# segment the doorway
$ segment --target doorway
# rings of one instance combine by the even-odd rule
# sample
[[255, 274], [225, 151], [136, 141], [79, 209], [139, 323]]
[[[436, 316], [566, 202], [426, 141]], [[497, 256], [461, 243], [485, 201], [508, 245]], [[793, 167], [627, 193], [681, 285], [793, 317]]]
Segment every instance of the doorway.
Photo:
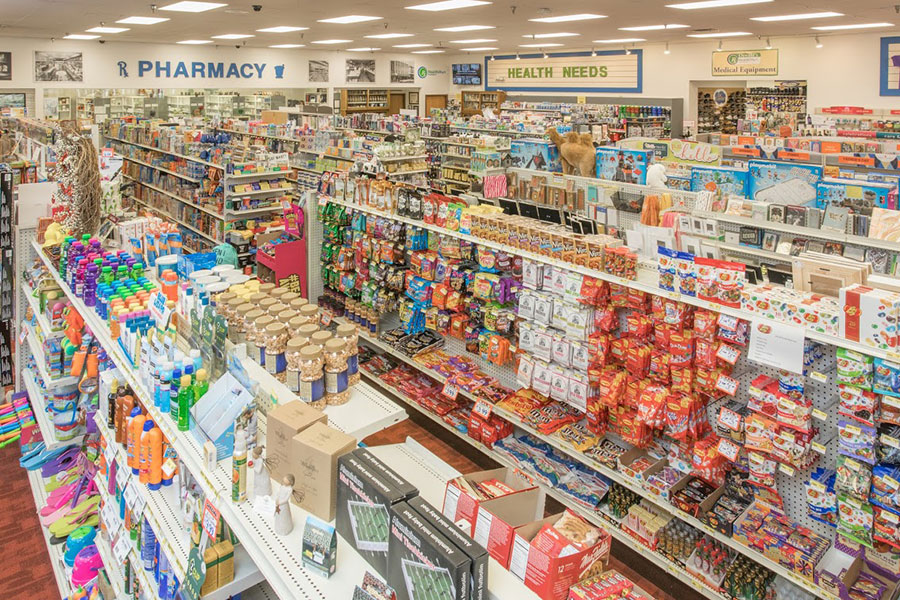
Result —
[[389, 114], [394, 115], [399, 114], [401, 109], [404, 109], [406, 106], [406, 92], [396, 93], [390, 93], [389, 106]]
[[448, 97], [447, 95], [425, 95], [425, 115], [426, 117], [430, 115], [432, 109], [447, 109]]

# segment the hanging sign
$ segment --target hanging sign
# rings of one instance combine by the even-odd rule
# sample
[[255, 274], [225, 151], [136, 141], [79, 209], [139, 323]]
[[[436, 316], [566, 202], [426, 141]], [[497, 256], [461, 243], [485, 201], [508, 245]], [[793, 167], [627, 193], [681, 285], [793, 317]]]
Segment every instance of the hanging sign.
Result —
[[628, 51], [571, 52], [545, 55], [541, 54], [496, 56], [492, 58], [485, 57], [486, 90], [531, 91], [554, 91], [638, 93], [642, 92], [642, 49]]
[[758, 50], [714, 51], [712, 55], [712, 76], [778, 76], [778, 49], [763, 49]]

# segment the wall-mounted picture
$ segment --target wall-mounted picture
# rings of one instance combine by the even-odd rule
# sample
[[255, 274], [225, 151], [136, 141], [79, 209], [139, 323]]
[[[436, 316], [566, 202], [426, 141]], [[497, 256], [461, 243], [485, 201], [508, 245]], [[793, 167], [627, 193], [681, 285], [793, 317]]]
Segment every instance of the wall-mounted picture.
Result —
[[12, 52], [0, 52], [0, 81], [10, 81], [12, 78]]
[[414, 83], [414, 64], [399, 60], [391, 60], [390, 65], [390, 73], [391, 83]]
[[309, 82], [329, 82], [329, 63], [325, 60], [308, 60], [308, 76]]
[[5, 108], [26, 108], [26, 94], [22, 93], [0, 93], [0, 109]]
[[880, 71], [880, 96], [900, 96], [900, 37], [882, 37], [881, 42]]
[[375, 59], [346, 59], [346, 83], [375, 83]]
[[34, 51], [35, 65], [35, 82], [58, 82], [62, 81], [83, 82], [83, 54], [79, 52], [49, 51]]

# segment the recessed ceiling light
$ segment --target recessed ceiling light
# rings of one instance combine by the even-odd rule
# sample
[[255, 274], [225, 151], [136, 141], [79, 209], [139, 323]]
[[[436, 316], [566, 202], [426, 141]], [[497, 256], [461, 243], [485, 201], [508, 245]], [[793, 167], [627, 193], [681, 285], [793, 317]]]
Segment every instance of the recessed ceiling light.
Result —
[[129, 28], [109, 27], [102, 26], [89, 29], [85, 31], [92, 33], [99, 33], [114, 34], [123, 32], [131, 30]]
[[63, 39], [78, 40], [89, 40], [96, 39], [100, 37], [100, 35], [75, 34], [74, 34], [70, 34], [63, 37]]
[[417, 54], [432, 54], [443, 53], [446, 51], [442, 50], [438, 50], [435, 49], [431, 50], [421, 50], [413, 51], [410, 53]]
[[278, 44], [276, 45], [270, 45], [269, 48], [285, 49], [305, 47], [305, 44]]
[[169, 18], [136, 16], [132, 16], [127, 18], [116, 21], [116, 23], [124, 24], [145, 25], [149, 25], [156, 24], [170, 20]]
[[161, 7], [159, 10], [196, 13], [203, 12], [226, 6], [228, 4], [223, 3], [199, 2], [201, 1], [184, 0], [176, 3]]
[[734, 37], [741, 36], [752, 35], [752, 33], [746, 32], [720, 32], [716, 33], [690, 34], [686, 37], [697, 38], [715, 38]]
[[188, 45], [201, 45], [214, 43], [210, 40], [197, 40], [191, 39], [189, 40], [185, 40], [176, 42], [177, 44]]
[[665, 5], [669, 8], [673, 8], [689, 10], [698, 9], [724, 7], [748, 4], [753, 4], [771, 2], [774, 0], [703, 0], [699, 1]]
[[843, 13], [833, 12], [817, 12], [813, 13], [806, 13], [761, 17], [757, 17], [751, 18], [751, 20], [765, 22], [772, 22], [796, 20], [812, 19], [836, 17], [843, 16]]
[[667, 24], [663, 25], [652, 25], [646, 26], [624, 27], [617, 28], [620, 30], [625, 31], [644, 31], [667, 30], [689, 28], [689, 25], [677, 24]]
[[404, 7], [407, 9], [413, 10], [434, 11], [442, 11], [479, 6], [484, 5], [491, 4], [491, 2], [483, 0], [445, 0], [436, 2], [415, 5]]
[[353, 48], [345, 49], [349, 52], [372, 52], [381, 50], [381, 48], [371, 47], [356, 47], [358, 48]]
[[456, 40], [451, 40], [450, 43], [459, 44], [486, 43], [489, 42], [496, 42], [496, 39], [486, 38], [474, 38], [470, 39]]
[[528, 21], [546, 23], [555, 23], [575, 21], [588, 20], [606, 18], [606, 16], [602, 15], [587, 13], [583, 13], [579, 14], [565, 15], [530, 19]]
[[374, 39], [389, 39], [398, 38], [413, 37], [415, 34], [407, 33], [383, 33], [385, 34], [368, 35], [363, 37]]
[[434, 31], [449, 32], [463, 32], [481, 30], [490, 29], [494, 29], [494, 26], [480, 25], [465, 25], [461, 26], [458, 26], [439, 28], [434, 29]]
[[234, 40], [255, 37], [254, 35], [250, 34], [222, 34], [220, 35], [212, 36], [213, 39], [217, 39]]
[[815, 30], [837, 30], [860, 29], [872, 28], [889, 27], [893, 27], [893, 23], [882, 22], [877, 23], [854, 24], [846, 25], [835, 25], [811, 27]]
[[566, 32], [560, 32], [558, 33], [552, 33], [530, 34], [523, 35], [522, 37], [528, 38], [541, 39], [551, 38], [568, 37], [573, 37], [581, 34]]
[[277, 26], [275, 27], [265, 28], [256, 30], [257, 32], [268, 33], [283, 33], [301, 31], [307, 30], [310, 28], [306, 27], [282, 26]]
[[647, 41], [643, 38], [619, 38], [617, 39], [593, 40], [594, 43], [611, 44], [634, 43]]
[[323, 40], [319, 40], [310, 42], [316, 44], [337, 44], [350, 43], [354, 40], [338, 39], [327, 39]]
[[346, 15], [346, 16], [317, 20], [321, 23], [344, 24], [350, 24], [383, 19], [381, 18], [383, 17], [359, 15]]
[[484, 47], [480, 47], [464, 48], [461, 50], [468, 51], [483, 51], [496, 50], [499, 48], [495, 47], [485, 46]]
[[555, 47], [560, 47], [564, 45], [560, 43], [536, 43], [534, 44], [520, 44], [519, 47], [528, 48], [534, 48]]

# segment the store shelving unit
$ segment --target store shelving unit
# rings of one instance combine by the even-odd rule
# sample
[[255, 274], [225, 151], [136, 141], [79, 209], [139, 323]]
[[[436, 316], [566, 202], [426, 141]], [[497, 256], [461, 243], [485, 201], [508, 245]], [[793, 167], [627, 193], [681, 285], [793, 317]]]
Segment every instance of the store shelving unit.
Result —
[[32, 411], [46, 447], [52, 449], [79, 443], [85, 435], [78, 435], [69, 440], [58, 440], [55, 433], [55, 429], [47, 410], [46, 399], [35, 378], [35, 374], [29, 369], [23, 369], [22, 374], [22, 379], [32, 407]]
[[491, 108], [498, 112], [502, 104], [506, 98], [506, 92], [502, 91], [489, 92], [469, 90], [462, 91], [461, 111], [461, 115], [465, 117], [475, 115], [480, 115], [485, 108]]
[[365, 112], [376, 112], [385, 113], [388, 109], [388, 99], [389, 93], [387, 89], [379, 88], [367, 89], [369, 88], [358, 88], [346, 89], [339, 90], [341, 95], [340, 102], [342, 115]]
[[[49, 529], [41, 527], [42, 534], [49, 554], [50, 562], [58, 590], [62, 597], [67, 597], [72, 591], [69, 575], [63, 559], [63, 545], [51, 543]], [[42, 507], [46, 504], [47, 494], [44, 480], [41, 476], [40, 470], [28, 471], [28, 478], [34, 501], [36, 507]]]

